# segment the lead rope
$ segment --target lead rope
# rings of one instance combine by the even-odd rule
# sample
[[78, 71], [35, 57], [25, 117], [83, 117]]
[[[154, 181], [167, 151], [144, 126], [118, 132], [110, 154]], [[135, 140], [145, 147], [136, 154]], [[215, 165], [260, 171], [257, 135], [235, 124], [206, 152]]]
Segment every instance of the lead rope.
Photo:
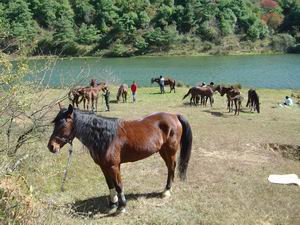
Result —
[[69, 151], [67, 163], [66, 167], [64, 171], [64, 175], [62, 180], [61, 189], [62, 193], [64, 190], [64, 184], [66, 180], [67, 175], [69, 166], [71, 162], [71, 158], [73, 151], [73, 145], [71, 140], [70, 142], [67, 142], [70, 144], [69, 149]]

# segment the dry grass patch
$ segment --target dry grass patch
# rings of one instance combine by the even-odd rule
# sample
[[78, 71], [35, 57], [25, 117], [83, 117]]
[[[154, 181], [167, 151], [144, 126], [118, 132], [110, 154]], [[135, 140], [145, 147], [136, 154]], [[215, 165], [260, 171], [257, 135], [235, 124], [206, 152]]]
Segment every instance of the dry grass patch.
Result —
[[[33, 188], [32, 194], [37, 201], [44, 206], [45, 224], [296, 224], [300, 223], [299, 187], [275, 185], [268, 183], [267, 178], [270, 174], [300, 173], [300, 162], [282, 157], [269, 143], [278, 143], [278, 149], [289, 146], [293, 146], [299, 150], [300, 140], [300, 107], [284, 108], [277, 107], [277, 102], [281, 101], [285, 95], [291, 95], [291, 90], [269, 90], [261, 89], [257, 90], [261, 100], [261, 114], [251, 113], [245, 107], [238, 117], [226, 111], [226, 99], [216, 94], [214, 107], [191, 107], [181, 100], [188, 88], [177, 88], [177, 94], [158, 95], [159, 88], [139, 88], [137, 98], [137, 103], [125, 103], [111, 104], [112, 112], [103, 112], [104, 106], [100, 98], [100, 115], [129, 119], [139, 118], [155, 111], [166, 111], [183, 114], [189, 121], [192, 127], [194, 139], [191, 160], [189, 165], [187, 182], [183, 183], [176, 179], [170, 199], [160, 199], [160, 193], [166, 184], [167, 170], [163, 161], [158, 154], [141, 161], [122, 165], [122, 175], [126, 194], [128, 201], [127, 213], [121, 216], [111, 217], [106, 215], [106, 206], [108, 191], [103, 175], [88, 153], [78, 141], [74, 142], [74, 155], [65, 187], [66, 192], [60, 192], [60, 185], [67, 158], [66, 146], [59, 155], [53, 155], [45, 148], [49, 136], [45, 136], [41, 143], [36, 143], [26, 147], [33, 153], [20, 172]], [[47, 101], [58, 94], [61, 90], [51, 90]], [[111, 98], [115, 99], [116, 88], [114, 86]], [[243, 88], [242, 92], [246, 96], [247, 90]], [[53, 116], [57, 113], [57, 109], [53, 109]], [[271, 146], [274, 151], [270, 151]]]

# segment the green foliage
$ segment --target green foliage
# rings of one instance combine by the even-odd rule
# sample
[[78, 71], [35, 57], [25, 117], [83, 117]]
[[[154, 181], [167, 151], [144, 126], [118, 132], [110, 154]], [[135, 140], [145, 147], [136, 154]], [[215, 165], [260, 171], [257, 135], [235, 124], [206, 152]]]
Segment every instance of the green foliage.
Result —
[[65, 46], [63, 45], [68, 44], [74, 41], [75, 37], [74, 27], [74, 23], [73, 18], [74, 14], [68, 1], [64, 0], [57, 10], [56, 14], [57, 14], [56, 20], [54, 24], [55, 31], [53, 35], [53, 41], [54, 41], [56, 45], [61, 46]]
[[79, 29], [77, 39], [76, 39], [78, 43], [82, 44], [86, 44], [87, 45], [92, 44], [96, 42], [98, 38], [98, 33], [96, 27], [93, 25], [91, 25], [89, 26], [83, 23], [81, 27]]
[[115, 43], [113, 47], [110, 55], [112, 56], [119, 57], [127, 56], [128, 50], [128, 48], [124, 45], [120, 39], [118, 39]]
[[[24, 49], [42, 49], [45, 54], [53, 53], [58, 54], [69, 54], [74, 53], [79, 54], [78, 49], [84, 45], [89, 48], [95, 48], [90, 52], [108, 51], [116, 49], [111, 55], [119, 55], [120, 44], [124, 44], [123, 48], [133, 52], [132, 47], [137, 49], [137, 55], [150, 51], [160, 51], [172, 48], [181, 35], [191, 35], [198, 39], [212, 42], [217, 45], [222, 44], [222, 40], [227, 36], [235, 35], [243, 40], [249, 40], [253, 42], [264, 37], [282, 32], [287, 32], [295, 36], [300, 29], [300, 6], [296, 0], [264, 0], [258, 5], [258, 1], [242, 0], [220, 0], [216, 1], [204, 0], [85, 0], [20, 0], [10, 1], [6, 0], [0, 3], [0, 47], [11, 46], [5, 51], [14, 52]], [[184, 43], [190, 46], [194, 43]], [[34, 54], [40, 51], [34, 50]]]
[[275, 35], [272, 39], [272, 45], [275, 50], [279, 51], [283, 51], [285, 52], [290, 48], [294, 47], [295, 43], [295, 38], [288, 34], [277, 34], [279, 35]]

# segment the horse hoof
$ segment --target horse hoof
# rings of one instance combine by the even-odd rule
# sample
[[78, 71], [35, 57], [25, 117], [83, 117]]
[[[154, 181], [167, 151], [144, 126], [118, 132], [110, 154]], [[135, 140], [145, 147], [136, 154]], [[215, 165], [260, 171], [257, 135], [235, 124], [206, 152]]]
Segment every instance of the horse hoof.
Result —
[[111, 205], [109, 209], [107, 214], [115, 214], [117, 212], [118, 208], [117, 204], [112, 204], [114, 205]]
[[172, 195], [171, 194], [170, 190], [165, 190], [164, 192], [163, 190], [162, 197], [164, 198], [168, 198]]
[[118, 211], [121, 215], [122, 213], [126, 213], [126, 211], [125, 207], [120, 207], [118, 210]]

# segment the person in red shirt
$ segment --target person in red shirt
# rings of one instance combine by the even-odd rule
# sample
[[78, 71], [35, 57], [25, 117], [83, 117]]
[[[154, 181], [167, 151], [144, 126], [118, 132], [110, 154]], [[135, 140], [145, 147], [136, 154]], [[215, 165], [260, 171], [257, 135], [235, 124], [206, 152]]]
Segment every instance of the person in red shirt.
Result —
[[134, 103], [136, 101], [136, 97], [137, 85], [135, 82], [134, 80], [131, 86], [131, 89], [133, 101]]

